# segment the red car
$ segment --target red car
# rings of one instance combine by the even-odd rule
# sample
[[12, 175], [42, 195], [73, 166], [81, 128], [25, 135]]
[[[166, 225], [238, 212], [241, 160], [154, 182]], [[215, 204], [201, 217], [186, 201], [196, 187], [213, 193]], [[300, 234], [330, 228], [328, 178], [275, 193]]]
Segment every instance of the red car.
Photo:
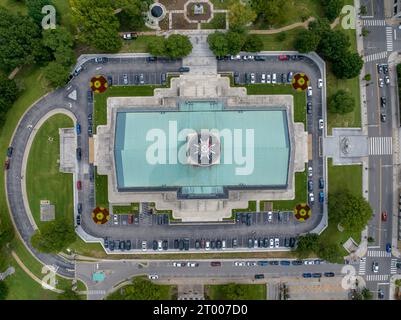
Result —
[[131, 214], [129, 215], [128, 216], [128, 224], [132, 224], [133, 222], [133, 215]]
[[77, 182], [77, 189], [80, 190], [82, 189], [82, 183], [79, 179]]
[[289, 56], [287, 55], [281, 54], [280, 56], [279, 54], [279, 59], [280, 61], [284, 61], [289, 60]]
[[383, 211], [381, 215], [382, 222], [383, 221], [387, 221], [387, 212], [385, 211]]

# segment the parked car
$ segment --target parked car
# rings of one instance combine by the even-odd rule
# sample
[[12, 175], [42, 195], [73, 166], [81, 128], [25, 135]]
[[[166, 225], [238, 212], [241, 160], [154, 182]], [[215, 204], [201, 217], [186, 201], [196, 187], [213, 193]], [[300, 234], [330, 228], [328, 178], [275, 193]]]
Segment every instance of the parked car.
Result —
[[312, 103], [311, 102], [307, 102], [307, 112], [308, 114], [312, 114]]
[[129, 81], [128, 76], [128, 74], [123, 74], [123, 83], [124, 85], [128, 85]]
[[389, 85], [390, 84], [390, 80], [389, 76], [386, 75], [384, 80], [386, 85]]
[[289, 240], [289, 245], [290, 247], [294, 247], [296, 242], [296, 239], [293, 237], [292, 236]]
[[319, 202], [322, 203], [324, 202], [324, 192], [322, 191], [320, 192], [319, 193]]
[[379, 299], [383, 299], [384, 297], [384, 293], [382, 289], [380, 287], [378, 290], [378, 297]]
[[255, 276], [255, 279], [264, 279], [264, 275], [262, 274], [255, 274], [254, 278]]
[[272, 84], [276, 84], [277, 82], [277, 77], [276, 73], [273, 73], [272, 78]]
[[287, 238], [285, 238], [284, 241], [284, 247], [290, 247], [290, 240]]
[[74, 76], [78, 76], [80, 72], [82, 72], [84, 69], [84, 67], [80, 66], [78, 66], [78, 68], [74, 70], [73, 74]]
[[160, 277], [156, 274], [151, 274], [153, 275], [148, 275], [148, 279], [151, 280], [156, 280]]
[[267, 82], [267, 84], [271, 84], [271, 75], [269, 74], [267, 74], [266, 84]]
[[384, 80], [381, 78], [378, 79], [378, 84], [381, 89], [384, 85]]
[[318, 79], [318, 84], [317, 85], [319, 89], [323, 87], [323, 80], [322, 79]]
[[79, 162], [81, 159], [82, 153], [81, 148], [77, 148], [76, 151], [76, 157]]
[[247, 261], [246, 264], [248, 266], [252, 266], [250, 267], [255, 266], [257, 265], [257, 262], [253, 261]]
[[181, 239], [179, 241], [179, 250], [184, 250], [184, 241], [185, 240]]
[[322, 130], [323, 130], [324, 126], [324, 122], [323, 119], [319, 119], [319, 129]]
[[126, 250], [125, 249], [125, 241], [122, 241], [122, 239], [119, 243], [119, 249], [122, 251]]
[[266, 75], [267, 74], [263, 73], [261, 75], [261, 83], [264, 84], [266, 83]]
[[79, 135], [81, 132], [81, 127], [79, 123], [76, 123], [76, 133]]
[[280, 244], [279, 239], [280, 238], [275, 238], [275, 248], [278, 248]]
[[225, 250], [226, 248], [226, 240], [222, 240], [221, 245], [222, 243], [222, 249]]
[[292, 265], [299, 266], [297, 265], [301, 265], [304, 263], [300, 260], [293, 260], [292, 263]]
[[82, 203], [78, 203], [77, 208], [78, 215], [79, 214], [83, 213], [82, 212]]
[[238, 85], [240, 82], [240, 77], [238, 72], [234, 72], [234, 83]]
[[253, 248], [253, 245], [254, 243], [252, 238], [249, 238], [248, 241], [248, 248]]
[[272, 260], [268, 262], [270, 263], [268, 264], [273, 265], [279, 265], [279, 261], [275, 260]]
[[264, 248], [268, 248], [269, 246], [269, 239], [268, 238], [264, 238], [263, 241], [263, 246]]
[[381, 120], [382, 122], [386, 122], [386, 114], [385, 113], [381, 113]]
[[324, 187], [324, 180], [321, 176], [319, 179], [319, 188], [323, 189]]
[[310, 165], [308, 168], [308, 176], [311, 177], [312, 177], [313, 173], [313, 169]]
[[114, 251], [115, 247], [115, 242], [113, 241], [109, 241], [109, 247], [110, 251]]
[[10, 168], [10, 159], [6, 159], [4, 163], [4, 169], [7, 170]]
[[113, 84], [113, 77], [111, 75], [107, 76], [107, 78], [108, 86], [112, 86]]
[[259, 261], [258, 260], [257, 265], [262, 266], [268, 266], [268, 261]]
[[322, 274], [320, 273], [313, 273], [312, 276], [314, 278], [321, 278], [322, 276]]
[[313, 193], [309, 193], [309, 202], [310, 204], [314, 204], [314, 194]]
[[184, 239], [184, 250], [188, 251], [189, 249], [190, 242], [189, 239]]
[[158, 248], [158, 243], [155, 239], [152, 243], [152, 249], [156, 251]]
[[81, 180], [78, 180], [77, 183], [77, 189], [80, 190], [82, 189], [82, 184]]
[[381, 220], [383, 221], [387, 221], [387, 212], [385, 211], [384, 210], [381, 214]]
[[168, 242], [169, 241], [165, 240], [162, 242], [162, 246], [163, 250], [168, 250]]
[[251, 79], [251, 84], [254, 84], [255, 82], [255, 73], [251, 73], [250, 75]]
[[238, 246], [238, 242], [237, 238], [233, 238], [232, 241], [232, 247], [235, 248]]
[[281, 61], [285, 61], [289, 60], [289, 56], [284, 54], [280, 54], [279, 56], [279, 60]]
[[312, 274], [310, 273], [303, 273], [302, 277], [303, 275], [303, 278], [311, 278], [312, 276]]
[[287, 82], [290, 83], [292, 82], [293, 78], [293, 72], [289, 72], [287, 75]]
[[266, 61], [266, 57], [265, 56], [261, 56], [257, 55], [255, 57], [255, 61]]
[[221, 266], [221, 262], [217, 261], [212, 261], [211, 264], [211, 266], [216, 267], [220, 267]]
[[246, 266], [245, 262], [241, 261], [235, 261], [234, 264], [234, 266]]
[[91, 136], [92, 136], [93, 131], [92, 126], [88, 126], [88, 135]]
[[210, 242], [208, 239], [205, 244], [205, 250], [210, 250]]
[[118, 225], [119, 223], [118, 215], [117, 214], [113, 214], [113, 223], [114, 225]]
[[386, 106], [386, 97], [381, 97], [380, 99], [382, 109], [383, 108], [387, 107]]
[[12, 148], [11, 146], [7, 148], [7, 157], [9, 157], [9, 159], [12, 155], [13, 151], [13, 146]]
[[324, 275], [326, 277], [334, 277], [335, 275], [335, 273], [333, 272], [325, 272]]
[[104, 240], [104, 247], [107, 248], [108, 248], [109, 244], [109, 241], [107, 237], [105, 237]]
[[314, 181], [310, 180], [308, 182], [308, 191], [311, 192], [313, 191], [313, 182]]
[[384, 64], [382, 65], [384, 74], [388, 74], [388, 64]]
[[201, 241], [197, 240], [195, 242], [195, 249], [200, 249], [200, 242]]
[[131, 245], [131, 240], [126, 240], [125, 242], [126, 246], [126, 250], [131, 250], [132, 244]]
[[76, 223], [77, 225], [81, 225], [81, 216], [79, 213], [76, 217]]
[[153, 62], [157, 61], [157, 58], [152, 56], [148, 57], [146, 59], [147, 62]]
[[130, 214], [127, 216], [128, 224], [133, 224], [133, 216], [134, 215]]
[[390, 243], [387, 243], [386, 246], [386, 251], [387, 253], [391, 253], [391, 250], [392, 248]]
[[145, 83], [144, 80], [144, 75], [142, 72], [139, 76], [140, 84], [144, 84]]
[[270, 238], [270, 248], [273, 248], [274, 246], [274, 239], [272, 238]]
[[254, 239], [254, 248], [257, 248], [259, 243], [257, 239]]
[[380, 64], [377, 65], [378, 72], [379, 74], [383, 72], [383, 66]]
[[147, 241], [145, 240], [143, 240], [141, 244], [142, 251], [146, 251], [147, 249]]
[[122, 38], [125, 40], [132, 40], [136, 39], [138, 35], [137, 34], [136, 32], [131, 32], [127, 33], [123, 33], [122, 35]]
[[161, 84], [164, 85], [166, 83], [167, 79], [166, 73], [162, 73], [161, 76]]
[[289, 266], [291, 264], [290, 261], [284, 260], [282, 261], [280, 261], [280, 265], [287, 266]]
[[108, 58], [106, 57], [97, 57], [94, 59], [95, 63], [106, 63], [108, 62]]
[[188, 262], [187, 265], [187, 267], [197, 267], [200, 265], [198, 263], [192, 262]]
[[246, 225], [249, 226], [252, 224], [252, 217], [251, 213], [247, 213], [246, 218]]
[[176, 249], [180, 248], [179, 247], [179, 240], [177, 239], [175, 239], [173, 244], [173, 248]]
[[307, 89], [307, 96], [310, 97], [312, 96], [312, 88], [310, 85]]
[[174, 262], [171, 264], [175, 267], [185, 267], [186, 265], [186, 263], [182, 262]]

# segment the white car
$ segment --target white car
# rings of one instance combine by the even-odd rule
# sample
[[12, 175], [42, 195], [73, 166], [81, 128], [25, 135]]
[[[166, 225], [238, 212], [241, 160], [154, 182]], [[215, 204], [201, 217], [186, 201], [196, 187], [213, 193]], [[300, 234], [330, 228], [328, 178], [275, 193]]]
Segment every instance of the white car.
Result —
[[142, 251], [146, 251], [147, 249], [147, 241], [143, 240], [142, 243]]
[[226, 248], [226, 240], [222, 240], [222, 249], [225, 250]]
[[272, 84], [276, 84], [277, 82], [277, 77], [276, 73], [273, 73], [272, 78]]
[[258, 264], [254, 261], [249, 261], [245, 264], [248, 266], [255, 266]]
[[205, 246], [205, 250], [210, 250], [210, 241], [206, 241]]
[[311, 177], [312, 177], [313, 170], [312, 167], [308, 167], [308, 176]]
[[248, 60], [254, 60], [254, 56], [252, 55], [248, 55], [247, 59], [248, 57]]
[[271, 84], [271, 75], [269, 74], [267, 74], [267, 78], [266, 82], [267, 84]]
[[272, 237], [270, 240], [270, 248], [273, 248], [274, 246], [274, 240]]
[[390, 84], [390, 80], [389, 76], [385, 76], [385, 81], [386, 85]]
[[175, 267], [184, 267], [186, 265], [183, 261], [182, 263], [180, 262], [173, 262], [172, 266], [173, 265]]
[[162, 240], [159, 240], [158, 243], [158, 251], [162, 251], [163, 250], [162, 247]]
[[188, 262], [187, 265], [187, 267], [197, 267], [200, 265], [198, 263], [192, 262]]
[[305, 260], [304, 263], [306, 265], [313, 265], [314, 263], [314, 261], [312, 260]]
[[263, 73], [261, 75], [261, 83], [264, 83], [262, 84], [266, 83], [266, 75], [267, 74]]
[[275, 248], [278, 248], [279, 246], [279, 238], [275, 238]]
[[269, 211], [268, 214], [268, 222], [271, 223], [272, 221], [272, 215], [273, 215], [272, 211]]
[[322, 130], [323, 130], [324, 126], [324, 124], [323, 119], [319, 119], [319, 129]]
[[382, 78], [380, 78], [378, 79], [379, 87], [383, 88], [382, 87], [384, 86], [384, 82]]
[[253, 73], [249, 74], [251, 75], [251, 84], [254, 84], [255, 82], [255, 74]]
[[118, 225], [119, 224], [118, 219], [118, 215], [114, 214], [113, 217], [113, 219], [114, 225]]
[[311, 193], [309, 195], [309, 201], [312, 205], [314, 202], [314, 195], [315, 194]]
[[258, 246], [258, 240], [256, 239], [254, 239], [254, 248], [257, 248]]
[[378, 273], [379, 269], [379, 267], [378, 262], [373, 262], [372, 267], [372, 269], [374, 273]]
[[312, 96], [312, 88], [310, 85], [307, 89], [307, 96], [310, 97]]
[[153, 275], [148, 275], [148, 278], [151, 280], [156, 280], [160, 277], [159, 276], [155, 274]]
[[318, 79], [318, 85], [317, 83], [318, 87], [318, 88], [322, 88], [323, 86], [323, 80], [322, 79]]
[[234, 261], [234, 266], [245, 266], [246, 265], [245, 262], [240, 261], [236, 261], [235, 263]]

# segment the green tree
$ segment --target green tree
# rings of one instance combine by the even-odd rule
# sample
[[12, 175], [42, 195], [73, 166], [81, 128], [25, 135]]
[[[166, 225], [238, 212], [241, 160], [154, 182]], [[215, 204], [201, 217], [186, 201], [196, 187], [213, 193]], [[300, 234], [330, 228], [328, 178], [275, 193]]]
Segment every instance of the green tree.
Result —
[[228, 53], [232, 55], [235, 55], [239, 53], [244, 45], [245, 41], [245, 36], [241, 33], [239, 33], [230, 31], [226, 33], [226, 37], [228, 46]]
[[322, 55], [326, 59], [329, 61], [335, 61], [345, 56], [350, 46], [350, 41], [348, 35], [347, 35], [341, 31], [337, 30], [335, 31], [325, 32], [321, 37], [318, 47], [318, 53]]
[[0, 45], [0, 69], [1, 69], [8, 73], [16, 67], [26, 64], [31, 64], [35, 62], [35, 52], [41, 44], [41, 33], [39, 28], [29, 17], [11, 13], [6, 9], [0, 6], [0, 32], [1, 36]]
[[216, 32], [209, 34], [209, 35], [207, 39], [209, 46], [209, 47], [213, 53], [217, 56], [225, 56], [229, 54], [229, 48], [226, 36], [224, 33], [220, 32]]
[[316, 51], [320, 41], [320, 38], [318, 34], [309, 30], [301, 30], [297, 35], [295, 39], [294, 46], [296, 50], [302, 53], [306, 53], [314, 51]]
[[250, 0], [251, 7], [255, 12], [260, 20], [264, 21], [267, 24], [272, 25], [280, 23], [285, 21], [290, 3], [288, 0], [268, 0], [270, 1], [262, 0]]
[[[0, 73], [0, 125], [4, 124], [6, 114], [11, 108], [14, 102], [17, 98], [18, 93], [18, 89], [14, 80], [9, 80], [4, 74]], [[8, 241], [9, 235], [8, 237], [9, 229], [2, 226], [2, 230], [0, 230], [0, 249], [1, 247], [1, 243], [4, 243]]]
[[165, 41], [165, 54], [167, 57], [174, 58], [179, 58], [184, 57], [190, 54], [192, 50], [192, 45], [188, 37], [183, 35], [177, 34], [173, 34], [168, 37]]
[[361, 291], [361, 294], [364, 300], [371, 300], [373, 297], [372, 293], [369, 289], [365, 287], [365, 289], [364, 287]]
[[70, 223], [65, 219], [59, 219], [47, 223], [40, 229], [42, 230], [37, 230], [31, 239], [32, 246], [41, 252], [50, 253], [58, 253], [69, 245], [76, 240], [76, 235], [74, 230]]
[[9, 289], [7, 285], [4, 281], [0, 281], [0, 300], [5, 300], [7, 298], [9, 291]]
[[263, 48], [263, 43], [259, 35], [255, 34], [251, 34], [247, 36], [244, 44], [242, 49], [243, 51], [252, 52], [258, 52], [262, 50]]
[[246, 300], [247, 298], [247, 293], [243, 286], [239, 284], [234, 283], [230, 283], [226, 285], [220, 287], [222, 297], [227, 300]]
[[240, 31], [244, 31], [247, 25], [255, 20], [256, 16], [256, 14], [252, 9], [250, 6], [242, 4], [241, 2], [237, 1], [232, 4], [228, 7], [229, 13], [229, 26], [231, 30]]
[[76, 291], [74, 291], [70, 288], [66, 288], [63, 293], [59, 294], [57, 297], [58, 300], [81, 300], [81, 298]]
[[62, 27], [59, 27], [55, 29], [43, 30], [43, 45], [48, 48], [52, 56], [53, 60], [67, 67], [72, 65], [75, 61], [75, 55], [73, 50], [74, 40], [70, 32], [66, 29]]
[[149, 6], [153, 1], [147, 0], [118, 0], [114, 6], [122, 10], [117, 14], [120, 24], [123, 29], [127, 31], [131, 31], [140, 30], [144, 28], [145, 24], [143, 13], [148, 10]]
[[[37, 25], [40, 26], [43, 18], [46, 15], [42, 13], [42, 8], [47, 5], [54, 5], [52, 0], [25, 0], [25, 2], [27, 9], [28, 16], [30, 16]], [[58, 20], [59, 22], [59, 15], [57, 9], [56, 11], [56, 24]]]
[[142, 277], [135, 277], [132, 282], [132, 285], [127, 286], [111, 294], [106, 298], [109, 300], [160, 300], [162, 297], [161, 293], [160, 286], [155, 284], [148, 280]]
[[331, 32], [331, 28], [330, 23], [327, 18], [319, 18], [315, 20], [310, 22], [308, 25], [308, 29], [316, 34], [321, 38], [325, 33], [330, 32]]
[[353, 96], [347, 91], [341, 89], [329, 97], [328, 102], [328, 108], [330, 112], [334, 113], [345, 114], [353, 111], [355, 106], [355, 100]]
[[350, 79], [358, 76], [362, 69], [364, 63], [362, 57], [357, 53], [348, 52], [333, 62], [333, 72], [336, 77], [340, 79]]
[[118, 19], [115, 14], [115, 8], [113, 8], [113, 3], [109, 0], [70, 0], [70, 4], [72, 13], [72, 18], [79, 31], [79, 39], [83, 42], [100, 50], [107, 52], [116, 52], [121, 48], [122, 44], [118, 31], [120, 26]]
[[147, 50], [151, 55], [156, 56], [164, 56], [165, 54], [165, 38], [161, 36], [156, 37], [152, 38], [151, 38], [147, 46]]
[[308, 233], [308, 234], [301, 236], [298, 237], [297, 246], [295, 250], [295, 252], [298, 258], [302, 259], [307, 257], [311, 254], [317, 252], [319, 247], [319, 236], [316, 234], [312, 233]]
[[323, 10], [325, 15], [328, 19], [329, 21], [333, 21], [340, 15], [342, 7], [343, 7], [343, 0], [323, 0], [321, 1], [323, 8]]
[[340, 223], [342, 227], [351, 232], [359, 232], [365, 227], [369, 220], [372, 216], [372, 210], [369, 204], [362, 196], [353, 194], [348, 190], [345, 189], [330, 195], [328, 205], [331, 219], [335, 222]]
[[319, 247], [316, 253], [320, 258], [333, 263], [337, 263], [342, 260], [342, 256], [339, 245], [336, 243], [327, 243], [321, 240], [320, 241]]

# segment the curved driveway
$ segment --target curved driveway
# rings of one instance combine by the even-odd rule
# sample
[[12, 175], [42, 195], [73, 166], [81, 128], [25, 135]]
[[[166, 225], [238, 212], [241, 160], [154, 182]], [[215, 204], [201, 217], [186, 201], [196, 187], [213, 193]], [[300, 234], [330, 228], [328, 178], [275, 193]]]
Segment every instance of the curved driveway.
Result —
[[[102, 65], [95, 64], [91, 61], [85, 61], [85, 69], [64, 88], [56, 90], [38, 101], [23, 115], [13, 137], [11, 144], [14, 148], [10, 166], [6, 176], [6, 186], [7, 198], [14, 222], [23, 240], [35, 256], [44, 264], [56, 265], [59, 267], [58, 272], [62, 275], [72, 277], [74, 265], [58, 255], [39, 253], [30, 246], [30, 239], [35, 230], [29, 221], [22, 197], [22, 188], [21, 177], [23, 157], [32, 129], [48, 112], [56, 108], [63, 108], [73, 113], [81, 125], [82, 132], [78, 139], [78, 144], [83, 150], [80, 173], [83, 184], [83, 190], [79, 193], [85, 197], [83, 212], [90, 212], [88, 197], [90, 193], [88, 171], [88, 152], [87, 115], [92, 112], [92, 105], [87, 102], [87, 91], [90, 78], [95, 74], [113, 74], [114, 82], [119, 81], [122, 73], [144, 73], [149, 82], [159, 81], [161, 72], [167, 72], [176, 71], [181, 65], [181, 61], [157, 63], [146, 63], [145, 58], [109, 59], [109, 63]], [[208, 226], [153, 226], [153, 233], [159, 237], [163, 237], [165, 232], [170, 232], [176, 237], [195, 237], [203, 232], [216, 236], [222, 229], [229, 228], [231, 232], [248, 235], [251, 229], [240, 229], [237, 225]], [[320, 114], [314, 113], [313, 119], [308, 120], [308, 129], [317, 132], [317, 118], [321, 116], [322, 94], [317, 95], [316, 80], [320, 75], [320, 71], [310, 59], [307, 64], [300, 62], [295, 71], [304, 71], [311, 75], [314, 94], [313, 98], [314, 108]], [[125, 227], [117, 228], [110, 226], [99, 226], [89, 223], [89, 215], [83, 215], [82, 228], [91, 235], [101, 237], [108, 236], [113, 237], [117, 234], [123, 234], [119, 239], [129, 238], [132, 234], [133, 228], [128, 232], [124, 232]], [[318, 225], [322, 219], [322, 210], [316, 210], [320, 212], [307, 223], [301, 224], [274, 226], [276, 232], [281, 229], [286, 234], [297, 234], [309, 231]], [[317, 187], [317, 177], [323, 174], [323, 159], [318, 157], [317, 136], [314, 140], [314, 158], [320, 160], [313, 163], [314, 172], [320, 172], [314, 179]], [[247, 72], [257, 72], [261, 70], [262, 64], [254, 62], [247, 62]], [[219, 71], [229, 71], [224, 67], [228, 67], [234, 72], [241, 62], [236, 65], [230, 63], [225, 66], [224, 62], [219, 64]], [[148, 237], [149, 229], [145, 228], [139, 228], [135, 230], [136, 237]], [[273, 226], [262, 225], [256, 230], [252, 230], [252, 233], [269, 232], [266, 228], [273, 228]], [[73, 90], [77, 90], [77, 100], [73, 101], [66, 96]], [[266, 61], [266, 69], [270, 65]]]

